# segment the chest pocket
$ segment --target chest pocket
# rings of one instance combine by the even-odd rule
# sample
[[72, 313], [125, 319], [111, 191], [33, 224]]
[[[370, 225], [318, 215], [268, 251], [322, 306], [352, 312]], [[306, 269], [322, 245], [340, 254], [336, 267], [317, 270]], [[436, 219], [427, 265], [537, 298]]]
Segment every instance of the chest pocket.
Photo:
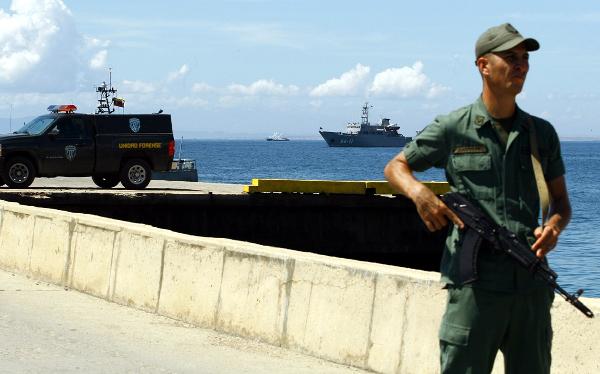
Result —
[[478, 199], [493, 199], [495, 192], [495, 175], [492, 169], [492, 159], [490, 153], [482, 154], [456, 154], [451, 156], [451, 160], [452, 166], [455, 172], [455, 181], [458, 182], [460, 189], [464, 189], [463, 193], [467, 193]]
[[452, 163], [454, 168], [457, 172], [478, 171], [482, 171], [491, 170], [491, 154], [465, 154], [463, 155], [452, 155]]

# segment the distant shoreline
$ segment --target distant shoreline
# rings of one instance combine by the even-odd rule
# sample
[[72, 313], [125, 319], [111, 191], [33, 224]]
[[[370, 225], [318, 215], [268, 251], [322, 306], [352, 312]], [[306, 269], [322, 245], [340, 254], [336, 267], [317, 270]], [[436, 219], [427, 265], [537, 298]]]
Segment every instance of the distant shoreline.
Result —
[[[189, 141], [262, 141], [266, 142], [265, 138], [244, 138], [233, 137], [229, 138], [184, 138], [184, 142]], [[600, 138], [573, 137], [559, 137], [561, 142], [600, 142]], [[320, 138], [308, 138], [310, 137], [302, 138], [296, 138], [289, 136], [290, 141], [324, 141]], [[175, 135], [176, 141], [179, 139]]]
[[600, 141], [600, 138], [596, 138], [578, 137], [561, 137], [559, 136], [561, 141], [574, 142], [596, 142]]

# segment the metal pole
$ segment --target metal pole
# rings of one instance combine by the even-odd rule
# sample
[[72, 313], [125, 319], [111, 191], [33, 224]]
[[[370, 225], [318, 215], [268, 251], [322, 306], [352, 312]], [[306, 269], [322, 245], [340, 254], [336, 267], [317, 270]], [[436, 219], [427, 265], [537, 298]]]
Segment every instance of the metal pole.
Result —
[[181, 162], [182, 147], [183, 143], [183, 135], [181, 138], [181, 141], [179, 145], [179, 157], [178, 157]]

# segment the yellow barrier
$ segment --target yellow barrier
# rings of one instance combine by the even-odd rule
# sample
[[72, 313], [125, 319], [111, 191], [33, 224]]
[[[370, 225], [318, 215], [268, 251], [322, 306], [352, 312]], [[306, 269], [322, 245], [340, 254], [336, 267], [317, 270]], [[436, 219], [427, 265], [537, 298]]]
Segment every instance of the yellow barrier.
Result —
[[[337, 181], [315, 180], [298, 180], [276, 179], [252, 179], [252, 184], [244, 186], [244, 192], [249, 193], [266, 192], [309, 193], [353, 194], [358, 194], [363, 195], [368, 193], [379, 194], [400, 194], [393, 190], [386, 181]], [[442, 194], [449, 191], [449, 186], [447, 182], [434, 182], [422, 182], [436, 194]]]
[[248, 186], [244, 186], [244, 192], [250, 193], [259, 192], [271, 192], [324, 193], [347, 194], [366, 194], [366, 188], [365, 182], [357, 181], [337, 181], [315, 180], [296, 180], [274, 179], [252, 179], [252, 185]]

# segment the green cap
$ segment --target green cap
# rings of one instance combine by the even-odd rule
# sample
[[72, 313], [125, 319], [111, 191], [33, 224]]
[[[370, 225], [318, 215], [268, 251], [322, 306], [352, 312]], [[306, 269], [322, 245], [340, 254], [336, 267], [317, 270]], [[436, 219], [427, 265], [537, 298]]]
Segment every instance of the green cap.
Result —
[[476, 58], [490, 52], [499, 52], [508, 50], [522, 43], [523, 43], [527, 51], [534, 51], [540, 48], [538, 41], [532, 38], [524, 38], [510, 23], [505, 23], [491, 28], [490, 28], [483, 33], [478, 39], [475, 46], [475, 52]]

